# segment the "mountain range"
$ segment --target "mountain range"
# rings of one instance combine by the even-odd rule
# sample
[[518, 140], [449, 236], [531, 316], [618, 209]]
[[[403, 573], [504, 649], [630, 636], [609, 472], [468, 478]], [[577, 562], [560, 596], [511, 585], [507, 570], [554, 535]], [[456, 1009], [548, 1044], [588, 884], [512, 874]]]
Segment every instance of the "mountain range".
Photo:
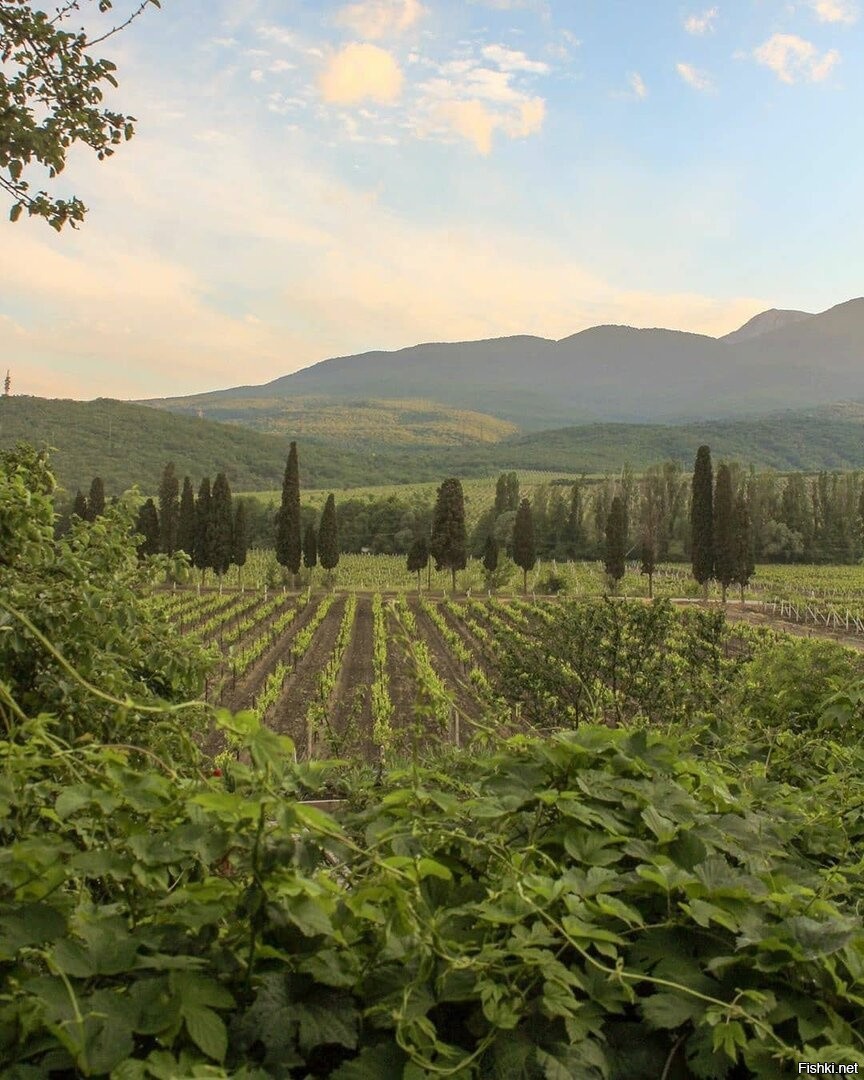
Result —
[[[328, 436], [315, 426], [318, 415], [344, 410], [353, 417], [344, 434], [356, 444], [366, 413], [396, 402], [421, 414], [427, 424], [430, 410], [456, 410], [482, 428], [482, 417], [505, 422], [499, 433], [488, 426], [485, 436], [450, 439], [464, 445], [508, 437], [508, 424], [527, 432], [586, 423], [668, 423], [737, 418], [864, 397], [864, 298], [854, 299], [817, 314], [775, 309], [758, 314], [739, 329], [720, 338], [659, 328], [638, 329], [627, 326], [597, 326], [556, 341], [534, 336], [519, 336], [468, 342], [422, 344], [395, 351], [376, 351], [325, 360], [259, 386], [243, 386], [186, 397], [151, 400], [141, 404], [279, 433], [297, 430], [301, 417], [306, 434]], [[406, 442], [421, 442], [409, 417]]]

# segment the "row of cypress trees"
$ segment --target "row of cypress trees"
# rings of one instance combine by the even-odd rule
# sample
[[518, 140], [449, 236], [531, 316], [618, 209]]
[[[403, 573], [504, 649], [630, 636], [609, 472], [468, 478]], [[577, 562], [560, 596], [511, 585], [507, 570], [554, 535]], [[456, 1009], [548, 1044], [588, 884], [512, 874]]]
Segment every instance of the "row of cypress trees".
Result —
[[720, 584], [724, 603], [730, 584], [738, 584], [742, 592], [755, 570], [750, 514], [744, 490], [739, 491], [736, 498], [733, 492], [730, 469], [725, 463], [721, 463], [714, 478], [709, 446], [703, 445], [698, 450], [693, 474], [691, 507], [692, 565], [693, 577], [703, 586], [703, 593], [707, 596], [708, 582], [713, 579]]
[[160, 553], [172, 555], [181, 550], [189, 555], [194, 566], [201, 570], [212, 569], [221, 576], [231, 565], [244, 566], [247, 558], [247, 533], [245, 504], [239, 499], [234, 507], [229, 483], [224, 472], [219, 472], [212, 485], [209, 476], [202, 479], [196, 499], [191, 479], [187, 476], [183, 479], [182, 494], [173, 462], [164, 469], [158, 492], [158, 508], [151, 497], [139, 509], [137, 531], [143, 537], [138, 549], [141, 556]]

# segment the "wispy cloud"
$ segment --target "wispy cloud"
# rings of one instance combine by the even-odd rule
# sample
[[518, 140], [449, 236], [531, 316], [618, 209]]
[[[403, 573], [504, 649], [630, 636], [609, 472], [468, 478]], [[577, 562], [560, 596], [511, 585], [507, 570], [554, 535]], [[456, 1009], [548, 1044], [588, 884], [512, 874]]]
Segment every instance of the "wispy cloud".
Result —
[[829, 23], [852, 24], [857, 21], [859, 14], [856, 4], [848, 0], [808, 0], [819, 21]]
[[482, 54], [484, 58], [495, 64], [503, 71], [513, 71], [543, 74], [548, 73], [550, 69], [549, 65], [544, 62], [529, 59], [524, 52], [513, 50], [499, 44], [492, 44], [482, 48]]
[[681, 78], [685, 82], [694, 89], [700, 92], [711, 92], [714, 88], [714, 83], [708, 74], [685, 62], [680, 62], [676, 64], [676, 70]]
[[397, 101], [401, 95], [404, 82], [402, 71], [393, 55], [381, 47], [365, 43], [352, 43], [335, 53], [330, 59], [319, 77], [318, 84], [324, 100], [330, 103], [349, 104], [365, 100], [373, 100], [384, 103]]
[[398, 35], [408, 30], [420, 21], [427, 13], [427, 9], [417, 0], [362, 0], [343, 7], [337, 12], [334, 20], [337, 25], [345, 27], [361, 38], [372, 40]]
[[691, 14], [685, 19], [684, 28], [688, 33], [695, 35], [703, 35], [714, 30], [714, 24], [719, 14], [719, 8], [715, 6], [706, 10], [700, 14]]
[[640, 100], [646, 99], [648, 92], [645, 83], [641, 75], [637, 72], [632, 72], [629, 77], [629, 84], [633, 95]]
[[754, 50], [753, 55], [757, 62], [771, 69], [782, 82], [790, 85], [800, 81], [811, 82], [819, 82], [825, 79], [840, 59], [840, 54], [836, 49], [820, 52], [813, 43], [794, 35], [777, 33], [771, 36], [765, 43]]

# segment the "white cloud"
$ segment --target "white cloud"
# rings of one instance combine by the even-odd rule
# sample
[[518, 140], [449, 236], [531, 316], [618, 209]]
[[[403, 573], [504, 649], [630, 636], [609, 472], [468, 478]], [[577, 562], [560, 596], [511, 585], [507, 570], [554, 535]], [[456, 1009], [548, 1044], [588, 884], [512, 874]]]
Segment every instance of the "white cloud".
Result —
[[629, 77], [629, 82], [632, 92], [638, 99], [643, 100], [647, 97], [647, 88], [641, 76], [638, 72], [632, 72]]
[[812, 43], [794, 35], [776, 33], [752, 53], [756, 61], [772, 70], [782, 82], [790, 85], [800, 81], [817, 82], [824, 80], [839, 61], [841, 56], [836, 49], [820, 53]]
[[403, 33], [420, 21], [427, 13], [426, 8], [417, 0], [362, 0], [343, 7], [335, 16], [336, 23], [349, 29], [360, 38], [374, 40]]
[[703, 35], [714, 30], [714, 24], [719, 14], [719, 8], [714, 6], [697, 15], [693, 14], [687, 17], [684, 23], [684, 29], [689, 33], [695, 35]]
[[384, 103], [397, 101], [401, 94], [404, 80], [401, 69], [392, 54], [380, 47], [364, 43], [351, 43], [333, 55], [319, 78], [318, 84], [324, 99], [330, 103], [348, 104], [369, 99]]
[[250, 71], [250, 79], [255, 82], [259, 82], [263, 81], [264, 75], [263, 70], [259, 69], [254, 69]]
[[524, 52], [510, 49], [502, 45], [494, 44], [483, 47], [482, 52], [483, 57], [496, 65], [503, 71], [520, 72], [543, 74], [550, 72], [549, 65], [543, 62], [529, 59]]
[[859, 15], [856, 5], [850, 0], [810, 0], [810, 5], [820, 22], [845, 24], [850, 25], [857, 21]]
[[258, 35], [268, 40], [272, 40], [279, 44], [288, 45], [295, 45], [297, 41], [296, 35], [284, 27], [273, 24], [265, 24], [257, 28]]
[[710, 77], [704, 72], [697, 69], [689, 63], [680, 62], [676, 64], [676, 69], [680, 77], [689, 85], [694, 89], [700, 92], [708, 92], [714, 89], [713, 83]]

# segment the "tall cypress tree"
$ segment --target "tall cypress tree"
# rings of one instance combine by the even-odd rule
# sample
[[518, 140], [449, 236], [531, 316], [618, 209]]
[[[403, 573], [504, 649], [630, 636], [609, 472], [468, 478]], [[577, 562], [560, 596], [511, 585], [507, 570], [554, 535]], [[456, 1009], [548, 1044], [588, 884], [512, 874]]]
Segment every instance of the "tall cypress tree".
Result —
[[219, 472], [213, 486], [211, 500], [212, 543], [210, 564], [220, 577], [226, 572], [231, 563], [233, 543], [233, 523], [232, 498], [229, 483], [224, 472]]
[[585, 542], [585, 533], [583, 521], [584, 509], [580, 485], [578, 483], [573, 485], [571, 492], [570, 504], [565, 531], [565, 550], [568, 559], [578, 558], [584, 552]]
[[93, 478], [87, 500], [87, 519], [92, 522], [104, 514], [105, 506], [105, 494], [103, 480], [98, 476]]
[[449, 569], [452, 576], [452, 589], [456, 590], [456, 571], [464, 569], [467, 563], [467, 553], [463, 489], [460, 481], [456, 478], [447, 478], [438, 489], [433, 519], [430, 552], [435, 561], [435, 570]]
[[276, 554], [277, 561], [296, 577], [300, 570], [302, 551], [299, 472], [297, 442], [291, 441], [283, 481], [281, 506], [277, 515]]
[[627, 534], [627, 515], [624, 500], [617, 494], [612, 500], [605, 522], [605, 554], [604, 558], [605, 570], [613, 589], [617, 589], [617, 584], [624, 577]]
[[83, 494], [80, 489], [77, 489], [71, 513], [82, 520], [89, 520], [87, 502], [86, 498]]
[[419, 535], [414, 540], [407, 554], [407, 568], [409, 572], [413, 572], [417, 573], [418, 593], [420, 590], [420, 575], [423, 569], [426, 568], [429, 562], [429, 550], [427, 541], [425, 535]]
[[158, 492], [160, 529], [160, 544], [162, 553], [173, 554], [178, 545], [179, 509], [179, 484], [173, 462], [169, 462], [164, 468]]
[[499, 547], [494, 535], [490, 533], [487, 537], [485, 542], [483, 554], [483, 565], [487, 575], [491, 575], [497, 570], [499, 558]]
[[202, 581], [204, 571], [212, 566], [212, 544], [213, 532], [211, 506], [211, 487], [209, 477], [205, 477], [200, 484], [195, 507], [195, 534], [193, 548], [193, 564], [202, 571]]
[[527, 593], [527, 573], [536, 565], [536, 555], [533, 513], [528, 498], [522, 498], [516, 511], [513, 533], [513, 560], [523, 571], [523, 591]]
[[735, 511], [730, 470], [726, 463], [721, 463], [718, 467], [714, 494], [713, 515], [714, 574], [722, 589], [722, 601], [726, 602], [727, 589], [736, 579]]
[[232, 547], [231, 560], [241, 571], [247, 560], [248, 539], [247, 530], [246, 505], [242, 499], [237, 500], [232, 532]]
[[648, 597], [653, 599], [653, 576], [656, 568], [657, 558], [657, 537], [659, 525], [659, 516], [658, 493], [657, 486], [652, 477], [648, 476], [643, 482], [643, 495], [641, 511], [640, 570], [641, 574], [648, 577]]
[[190, 477], [184, 477], [178, 512], [177, 537], [177, 548], [192, 557], [194, 551], [195, 531], [195, 499], [193, 486]]
[[158, 554], [160, 545], [160, 533], [158, 513], [152, 498], [148, 498], [138, 511], [136, 530], [141, 536], [142, 540], [137, 549], [139, 557]]
[[703, 596], [707, 598], [708, 583], [712, 576], [714, 568], [713, 525], [713, 473], [709, 446], [703, 444], [697, 451], [692, 482], [691, 517], [691, 560], [693, 577], [703, 588]]
[[322, 512], [318, 535], [318, 556], [321, 566], [330, 574], [339, 562], [339, 550], [337, 521], [334, 494], [329, 494]]
[[303, 564], [308, 569], [314, 568], [317, 564], [317, 536], [314, 523], [310, 522], [307, 526], [303, 539]]
[[735, 575], [733, 580], [740, 586], [740, 592], [741, 602], [744, 603], [744, 591], [755, 570], [755, 565], [751, 519], [749, 507], [745, 493], [742, 489], [736, 498], [735, 509], [734, 546], [735, 550]]

